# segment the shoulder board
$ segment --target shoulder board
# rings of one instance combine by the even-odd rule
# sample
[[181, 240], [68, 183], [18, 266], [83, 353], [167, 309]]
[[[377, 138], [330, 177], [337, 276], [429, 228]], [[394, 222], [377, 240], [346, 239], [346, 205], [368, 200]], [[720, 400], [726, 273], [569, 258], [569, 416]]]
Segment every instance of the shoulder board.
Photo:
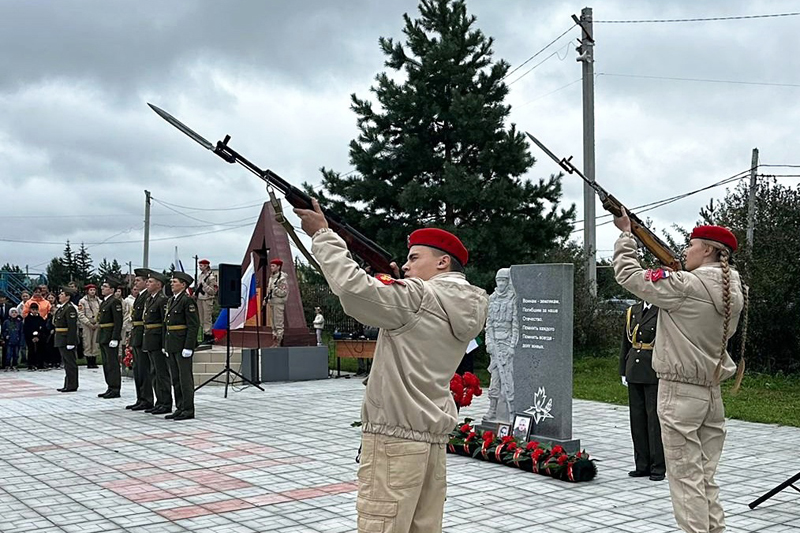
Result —
[[645, 280], [650, 281], [654, 283], [662, 279], [668, 278], [671, 274], [671, 272], [662, 268], [657, 269], [648, 269], [645, 273]]
[[385, 285], [390, 285], [397, 284], [401, 286], [405, 286], [405, 282], [401, 280], [396, 279], [387, 274], [377, 274], [375, 277], [376, 279]]

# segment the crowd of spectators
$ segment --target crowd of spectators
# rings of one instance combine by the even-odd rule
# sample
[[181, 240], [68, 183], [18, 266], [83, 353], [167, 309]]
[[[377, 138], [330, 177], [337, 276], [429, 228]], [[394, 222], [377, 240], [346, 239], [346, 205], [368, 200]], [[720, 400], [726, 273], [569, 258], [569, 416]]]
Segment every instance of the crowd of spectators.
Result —
[[[58, 349], [54, 347], [55, 329], [53, 325], [53, 313], [58, 306], [56, 294], [50, 291], [48, 285], [38, 285], [32, 292], [24, 291], [20, 293], [20, 303], [16, 306], [10, 302], [5, 294], [0, 293], [0, 345], [2, 345], [2, 368], [3, 372], [18, 371], [22, 367], [30, 371], [48, 370], [61, 367], [61, 359]], [[73, 305], [78, 305], [81, 295], [74, 282], [70, 282], [70, 286], [78, 291], [71, 297]], [[124, 289], [117, 289], [115, 296], [130, 304], [130, 295], [126, 298]], [[126, 323], [130, 324], [130, 313], [132, 305], [125, 305], [125, 312]], [[82, 343], [78, 344], [78, 358], [83, 356]], [[126, 338], [120, 345], [121, 350], [128, 343]]]

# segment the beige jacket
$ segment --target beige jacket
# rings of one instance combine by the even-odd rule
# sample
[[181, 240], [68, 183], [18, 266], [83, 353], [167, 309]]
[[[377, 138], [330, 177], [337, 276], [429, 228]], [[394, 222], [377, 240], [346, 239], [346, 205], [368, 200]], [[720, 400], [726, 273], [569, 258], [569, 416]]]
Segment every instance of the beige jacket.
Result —
[[[715, 386], [713, 376], [719, 361], [724, 318], [722, 270], [719, 263], [706, 264], [690, 272], [673, 272], [667, 277], [654, 282], [645, 279], [646, 270], [641, 267], [636, 252], [636, 242], [630, 233], [623, 233], [615, 243], [613, 262], [615, 277], [618, 283], [638, 297], [660, 307], [652, 361], [653, 368], [660, 379], [706, 386]], [[738, 272], [731, 269], [732, 316], [729, 326], [728, 339], [735, 333], [743, 306], [743, 296], [741, 282]], [[736, 365], [726, 351], [721, 369], [720, 382], [735, 374]]]
[[270, 275], [268, 283], [267, 293], [269, 297], [269, 303], [273, 305], [285, 305], [288, 298], [288, 276], [284, 271], [279, 271], [278, 273]]
[[486, 320], [488, 299], [484, 290], [469, 284], [462, 273], [444, 273], [425, 281], [414, 278], [401, 280], [387, 285], [369, 275], [350, 258], [344, 241], [332, 231], [320, 231], [312, 238], [312, 250], [332, 290], [339, 298], [346, 313], [362, 323], [381, 328], [377, 341], [373, 364], [362, 406], [362, 431], [411, 440], [445, 444], [457, 421], [457, 410], [448, 386], [465, 352], [468, 343], [480, 333]]

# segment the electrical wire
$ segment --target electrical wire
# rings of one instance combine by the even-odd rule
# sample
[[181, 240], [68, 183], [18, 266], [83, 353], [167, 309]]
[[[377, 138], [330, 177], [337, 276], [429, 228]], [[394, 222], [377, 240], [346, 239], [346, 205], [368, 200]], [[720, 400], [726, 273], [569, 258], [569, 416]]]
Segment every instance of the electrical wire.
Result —
[[582, 77], [581, 77], [548, 93], [539, 96], [520, 105], [515, 108], [519, 109], [539, 100], [565, 89], [573, 85], [578, 82], [582, 81]]
[[632, 24], [655, 23], [675, 23], [696, 22], [719, 21], [741, 20], [799, 16], [800, 12], [791, 12], [787, 13], [768, 14], [756, 15], [737, 16], [717, 17], [696, 18], [678, 19], [656, 19], [634, 20], [594, 20], [593, 22], [599, 24]]
[[503, 81], [509, 77], [529, 62], [534, 59], [543, 52], [567, 34], [573, 28], [578, 24], [573, 24], [557, 37], [518, 66], [509, 72], [504, 76]]
[[507, 83], [508, 87], [512, 85], [519, 81], [531, 72], [553, 57], [558, 55], [559, 50], [556, 50], [541, 61], [533, 66], [513, 81]]
[[596, 77], [603, 76], [633, 78], [644, 79], [697, 82], [732, 84], [763, 86], [788, 87], [800, 87], [800, 84], [782, 83], [756, 82], [733, 80], [723, 80], [709, 79], [693, 78], [673, 77], [625, 74], [609, 73], [597, 73]]
[[[229, 211], [245, 209], [258, 206], [262, 206], [263, 202], [252, 204], [238, 206], [234, 206], [225, 208], [205, 208], [184, 206], [168, 202], [161, 200], [157, 200], [160, 204], [167, 206], [167, 205], [175, 208], [188, 210], [191, 211]], [[155, 199], [152, 195], [150, 199]]]

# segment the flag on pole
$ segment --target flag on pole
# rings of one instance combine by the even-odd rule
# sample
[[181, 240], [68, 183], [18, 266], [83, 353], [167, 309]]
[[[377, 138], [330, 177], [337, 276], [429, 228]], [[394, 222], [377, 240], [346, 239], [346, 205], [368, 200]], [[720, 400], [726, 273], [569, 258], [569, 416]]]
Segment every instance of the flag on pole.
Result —
[[174, 265], [175, 271], [185, 272], [185, 270], [181, 261], [179, 258], [178, 253], [178, 248], [179, 247], [175, 246], [175, 250]]
[[231, 309], [223, 308], [213, 326], [212, 330], [215, 340], [219, 340], [225, 336], [229, 312], [230, 314], [230, 330], [242, 329], [248, 319], [256, 315], [258, 308], [255, 272], [255, 262], [252, 253], [250, 264], [243, 274], [241, 282], [241, 292], [240, 307]]
[[470, 353], [476, 349], [482, 344], [482, 340], [478, 337], [474, 339], [468, 344], [468, 345], [466, 349], [466, 354]]

